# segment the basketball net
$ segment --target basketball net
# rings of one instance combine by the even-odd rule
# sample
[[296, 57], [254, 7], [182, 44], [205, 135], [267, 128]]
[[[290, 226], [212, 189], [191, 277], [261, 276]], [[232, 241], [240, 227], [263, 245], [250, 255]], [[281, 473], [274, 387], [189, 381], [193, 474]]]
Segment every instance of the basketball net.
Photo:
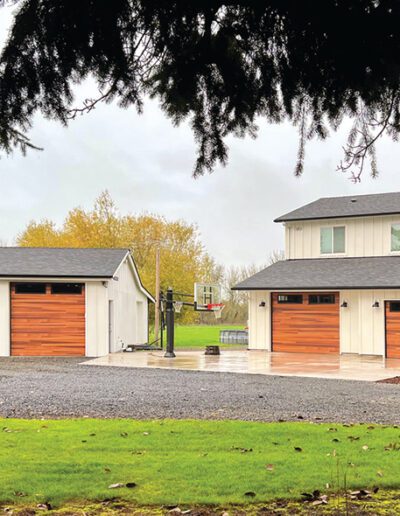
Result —
[[174, 310], [176, 313], [180, 313], [183, 306], [183, 302], [179, 301], [175, 301], [174, 304]]
[[221, 319], [223, 309], [225, 308], [225, 305], [221, 303], [217, 303], [219, 304], [208, 304], [207, 306], [207, 310], [212, 311], [214, 312], [215, 318], [216, 319]]

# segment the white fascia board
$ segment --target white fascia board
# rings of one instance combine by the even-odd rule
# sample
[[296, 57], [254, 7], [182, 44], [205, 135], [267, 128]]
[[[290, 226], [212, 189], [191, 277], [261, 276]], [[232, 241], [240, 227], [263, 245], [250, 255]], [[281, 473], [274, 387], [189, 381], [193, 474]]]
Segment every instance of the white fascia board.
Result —
[[117, 269], [114, 274], [114, 276], [117, 276], [119, 270], [122, 266], [127, 259], [129, 263], [137, 284], [140, 290], [151, 302], [155, 303], [155, 299], [154, 298], [144, 287], [142, 283], [135, 263], [129, 250], [127, 252]]

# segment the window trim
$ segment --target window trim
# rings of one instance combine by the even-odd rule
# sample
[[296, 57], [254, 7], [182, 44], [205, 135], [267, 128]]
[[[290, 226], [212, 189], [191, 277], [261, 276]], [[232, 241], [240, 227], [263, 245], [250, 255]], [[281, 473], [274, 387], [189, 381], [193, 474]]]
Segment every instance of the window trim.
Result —
[[[335, 224], [333, 225], [323, 225], [319, 226], [319, 255], [322, 257], [327, 257], [346, 256], [347, 252], [347, 224]], [[327, 253], [323, 253], [321, 247], [321, 233], [322, 229], [332, 229], [332, 251]], [[344, 251], [338, 252], [333, 252], [334, 246], [334, 228], [344, 228]]]

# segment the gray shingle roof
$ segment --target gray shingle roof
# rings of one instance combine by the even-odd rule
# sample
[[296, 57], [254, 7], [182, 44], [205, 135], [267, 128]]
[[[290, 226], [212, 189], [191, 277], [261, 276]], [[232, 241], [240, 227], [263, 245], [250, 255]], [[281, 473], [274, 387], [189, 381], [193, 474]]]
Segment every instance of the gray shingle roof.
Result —
[[368, 216], [388, 214], [400, 214], [400, 192], [352, 196], [321, 198], [275, 219], [275, 222], [318, 219], [351, 217]]
[[83, 249], [61, 248], [36, 248], [14, 247], [2, 247], [0, 251], [0, 277], [43, 277], [108, 278], [112, 277], [128, 251], [127, 249]]
[[386, 256], [384, 257], [342, 258], [329, 258], [286, 260], [278, 262], [270, 266], [235, 286], [232, 290], [277, 290], [300, 289], [333, 289], [400, 288], [400, 256]]

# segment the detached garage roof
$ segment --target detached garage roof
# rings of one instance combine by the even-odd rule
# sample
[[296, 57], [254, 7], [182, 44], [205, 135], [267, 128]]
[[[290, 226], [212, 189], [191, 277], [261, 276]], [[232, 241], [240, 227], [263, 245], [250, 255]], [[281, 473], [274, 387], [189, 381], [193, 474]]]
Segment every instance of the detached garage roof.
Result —
[[235, 286], [232, 290], [264, 290], [313, 289], [317, 290], [332, 289], [400, 288], [400, 256], [387, 256], [383, 257], [347, 258], [333, 258], [286, 260], [275, 263], [258, 273]]
[[100, 249], [50, 248], [4, 247], [0, 249], [0, 277], [48, 277], [71, 278], [112, 278], [121, 263], [130, 252], [126, 249]]
[[339, 197], [321, 198], [275, 219], [275, 222], [295, 221], [304, 220], [352, 217], [396, 214], [400, 214], [400, 192], [393, 192], [391, 193]]

